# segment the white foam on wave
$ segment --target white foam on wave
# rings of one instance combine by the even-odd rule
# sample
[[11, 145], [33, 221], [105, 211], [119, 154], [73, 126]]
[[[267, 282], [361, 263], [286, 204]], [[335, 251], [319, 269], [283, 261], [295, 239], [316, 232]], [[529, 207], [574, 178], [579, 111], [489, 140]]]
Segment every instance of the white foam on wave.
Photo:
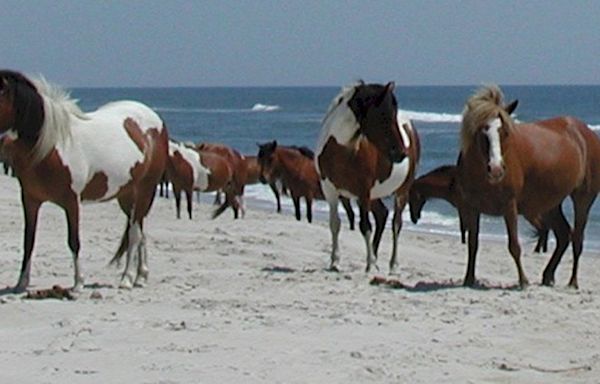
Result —
[[258, 103], [256, 103], [252, 108], [251, 110], [255, 112], [268, 112], [277, 111], [281, 109], [281, 107], [277, 105], [269, 105]]
[[425, 112], [406, 110], [398, 110], [410, 119], [414, 121], [419, 121], [433, 123], [460, 123], [462, 120], [462, 114], [439, 113], [429, 112]]
[[600, 125], [588, 125], [591, 130], [596, 131], [600, 131]]

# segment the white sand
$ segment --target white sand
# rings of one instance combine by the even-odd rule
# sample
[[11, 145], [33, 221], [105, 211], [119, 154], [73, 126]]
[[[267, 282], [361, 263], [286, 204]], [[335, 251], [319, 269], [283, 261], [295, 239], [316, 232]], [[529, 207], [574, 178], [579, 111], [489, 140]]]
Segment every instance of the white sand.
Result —
[[[327, 223], [296, 222], [292, 217], [248, 209], [245, 219], [234, 221], [229, 210], [214, 222], [208, 219], [211, 207], [205, 204], [194, 207], [195, 220], [175, 219], [174, 200], [157, 199], [146, 225], [151, 273], [148, 286], [127, 291], [117, 289], [120, 270], [106, 266], [117, 246], [125, 220], [115, 202], [84, 206], [81, 219], [82, 265], [88, 286], [75, 301], [25, 300], [22, 295], [7, 294], [0, 297], [0, 383], [436, 383], [600, 383], [600, 257], [588, 251], [582, 255], [579, 292], [566, 288], [572, 257], [565, 257], [559, 269], [555, 289], [538, 286], [542, 269], [549, 256], [532, 254], [532, 243], [525, 244], [524, 268], [533, 284], [524, 291], [509, 288], [517, 283], [516, 267], [503, 244], [481, 242], [477, 273], [486, 289], [467, 289], [460, 286], [465, 269], [466, 250], [457, 237], [441, 237], [406, 231], [401, 234], [400, 279], [411, 288], [399, 289], [368, 285], [372, 275], [365, 274], [363, 240], [358, 232], [350, 232], [345, 221], [340, 237], [343, 273], [327, 273], [330, 239]], [[48, 203], [42, 209], [32, 269], [31, 289], [73, 285], [72, 264], [66, 241], [66, 228], [63, 211]], [[15, 284], [21, 263], [23, 222], [17, 181], [3, 176], [0, 180], [0, 244], [2, 248], [0, 286]], [[380, 258], [381, 276], [386, 274], [391, 237], [385, 233]], [[92, 293], [101, 295], [101, 299], [91, 299]]]

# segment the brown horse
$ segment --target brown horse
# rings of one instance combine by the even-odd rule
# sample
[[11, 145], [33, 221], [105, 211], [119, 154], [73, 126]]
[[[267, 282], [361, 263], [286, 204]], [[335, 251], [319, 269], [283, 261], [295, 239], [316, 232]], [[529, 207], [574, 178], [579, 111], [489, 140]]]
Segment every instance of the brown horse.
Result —
[[146, 106], [137, 102], [123, 101], [110, 103], [91, 113], [83, 113], [63, 89], [52, 86], [42, 79], [30, 79], [19, 73], [5, 70], [0, 72], [0, 132], [8, 133], [9, 140], [5, 142], [5, 148], [21, 185], [21, 196], [25, 219], [23, 263], [15, 291], [22, 291], [28, 286], [30, 279], [31, 258], [40, 206], [48, 200], [65, 209], [68, 229], [68, 244], [74, 260], [74, 289], [79, 289], [84, 285], [78, 259], [80, 247], [79, 230], [79, 217], [80, 201], [90, 200], [103, 202], [115, 198], [127, 217], [126, 227], [117, 253], [118, 257], [127, 250], [127, 262], [121, 281], [121, 287], [130, 288], [133, 284], [133, 253], [137, 254], [138, 266], [135, 284], [141, 284], [147, 279], [146, 250], [143, 222], [152, 204], [156, 187], [165, 168], [168, 152], [168, 134], [163, 122], [156, 113]]
[[413, 181], [420, 154], [420, 146], [417, 134], [410, 121], [399, 115], [397, 102], [393, 92], [395, 84], [391, 82], [386, 85], [360, 83], [344, 89], [334, 98], [325, 116], [320, 137], [317, 146], [316, 166], [320, 175], [322, 188], [330, 207], [330, 228], [332, 236], [331, 270], [339, 270], [338, 240], [340, 224], [337, 207], [340, 196], [357, 199], [360, 211], [360, 229], [365, 241], [367, 257], [366, 271], [376, 264], [377, 255], [371, 240], [372, 227], [369, 218], [369, 212], [373, 211], [377, 222], [379, 212], [384, 212], [387, 216], [387, 209], [378, 199], [391, 195], [395, 196], [392, 232], [393, 236], [392, 256], [390, 262], [390, 273], [394, 272], [397, 265], [397, 242], [402, 223], [401, 213], [408, 199], [409, 189]]
[[[234, 208], [234, 218], [239, 218], [239, 211], [240, 209], [243, 217], [245, 213], [243, 198], [244, 188], [247, 181], [247, 166], [245, 157], [236, 150], [226, 145], [218, 143], [197, 143], [196, 149], [203, 152], [209, 152], [217, 154], [221, 156], [227, 160], [233, 172], [231, 187], [239, 204]], [[232, 201], [226, 199], [224, 203], [215, 210], [212, 217], [216, 218], [230, 206]]]
[[[288, 146], [277, 145], [277, 141], [273, 141], [262, 144], [258, 144], [259, 148], [257, 159], [260, 169], [260, 178], [271, 184], [280, 179], [287, 187], [291, 196], [294, 206], [296, 220], [301, 221], [300, 200], [304, 196], [306, 207], [306, 214], [308, 222], [312, 222], [312, 201], [315, 199], [323, 200], [324, 198], [321, 188], [319, 177], [314, 165], [314, 153], [306, 147]], [[354, 230], [354, 213], [347, 198], [341, 198], [342, 203], [347, 213], [349, 220], [351, 229]]]
[[188, 218], [192, 220], [192, 195], [194, 190], [203, 192], [224, 191], [226, 200], [234, 211], [239, 208], [239, 203], [233, 189], [233, 170], [228, 161], [223, 157], [213, 152], [199, 151], [182, 143], [178, 143], [171, 140], [169, 143], [169, 159], [167, 165], [167, 178], [172, 182], [176, 205], [176, 210], [177, 218], [180, 218], [180, 213], [181, 191], [185, 192], [187, 203]]
[[[526, 286], [528, 282], [520, 261], [521, 250], [517, 229], [517, 215], [521, 214], [538, 229], [546, 227], [552, 230], [557, 240], [557, 246], [543, 273], [542, 284], [550, 285], [554, 284], [554, 272], [572, 237], [574, 260], [570, 286], [577, 287], [577, 266], [583, 243], [583, 234], [591, 206], [600, 188], [600, 141], [585, 123], [571, 117], [561, 117], [525, 124], [516, 124], [510, 116], [517, 102], [504, 106], [502, 92], [496, 85], [483, 88], [468, 100], [464, 111], [461, 132], [461, 159], [458, 164], [458, 184], [466, 204], [463, 217], [468, 233], [468, 264], [464, 285], [471, 286], [475, 284], [475, 264], [478, 245], [479, 221], [481, 213], [503, 216], [508, 234], [508, 247], [517, 267], [520, 286]], [[571, 228], [563, 216], [561, 204], [565, 197], [570, 195], [573, 202], [576, 223], [571, 237]]]

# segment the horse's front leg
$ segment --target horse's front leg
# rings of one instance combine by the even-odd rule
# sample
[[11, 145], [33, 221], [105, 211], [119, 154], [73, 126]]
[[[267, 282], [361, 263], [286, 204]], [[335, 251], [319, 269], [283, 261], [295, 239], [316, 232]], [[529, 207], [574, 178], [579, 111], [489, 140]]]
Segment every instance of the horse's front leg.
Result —
[[476, 259], [478, 248], [478, 238], [480, 222], [480, 213], [470, 208], [467, 213], [466, 209], [462, 212], [464, 213], [463, 218], [466, 228], [468, 236], [468, 263], [463, 285], [463, 286], [472, 287], [475, 285], [476, 281], [475, 275]]
[[326, 200], [329, 206], [329, 225], [331, 234], [332, 244], [330, 259], [330, 270], [332, 271], [339, 272], [339, 263], [340, 259], [338, 251], [339, 245], [338, 241], [341, 222], [339, 217], [338, 208], [339, 197], [333, 185], [328, 181], [326, 180], [321, 182], [322, 189]]
[[306, 207], [306, 211], [307, 219], [309, 223], [312, 223], [312, 196], [308, 195], [306, 196], [305, 197]]
[[362, 198], [359, 200], [360, 220], [359, 227], [364, 239], [366, 248], [366, 272], [370, 272], [372, 266], [378, 269], [376, 262], [375, 254], [371, 240], [372, 227], [369, 219], [370, 205], [370, 200], [367, 198]]
[[67, 203], [63, 205], [66, 215], [68, 231], [68, 245], [73, 257], [74, 269], [74, 282], [73, 291], [79, 291], [83, 288], [84, 282], [83, 276], [81, 272], [79, 261], [80, 240], [79, 235], [79, 204], [76, 196]]
[[295, 216], [296, 220], [300, 221], [301, 220], [300, 203], [300, 197], [298, 196], [294, 193], [292, 193], [292, 199], [294, 207]]
[[39, 210], [42, 203], [41, 202], [26, 195], [22, 191], [22, 205], [24, 213], [25, 222], [24, 239], [24, 251], [20, 275], [17, 283], [13, 290], [16, 293], [24, 291], [29, 284], [30, 278], [31, 256], [34, 244]]
[[521, 249], [518, 238], [518, 214], [516, 200], [513, 199], [509, 204], [505, 213], [504, 218], [508, 236], [508, 245], [509, 251], [515, 262], [518, 271], [519, 283], [521, 288], [525, 288], [529, 284], [521, 263]]

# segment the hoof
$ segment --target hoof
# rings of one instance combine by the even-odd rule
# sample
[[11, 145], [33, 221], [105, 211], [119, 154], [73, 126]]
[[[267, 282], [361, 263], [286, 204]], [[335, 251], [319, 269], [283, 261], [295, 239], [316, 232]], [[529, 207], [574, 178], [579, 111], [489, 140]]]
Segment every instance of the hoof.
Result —
[[133, 288], [132, 280], [130, 276], [126, 275], [125, 277], [124, 275], [119, 285], [119, 288], [122, 289], [127, 289], [129, 290]]
[[340, 271], [339, 266], [337, 264], [333, 264], [329, 267], [328, 271], [333, 272], [339, 273]]
[[553, 277], [543, 276], [542, 283], [543, 286], [547, 286], [550, 287], [554, 286], [555, 281]]

